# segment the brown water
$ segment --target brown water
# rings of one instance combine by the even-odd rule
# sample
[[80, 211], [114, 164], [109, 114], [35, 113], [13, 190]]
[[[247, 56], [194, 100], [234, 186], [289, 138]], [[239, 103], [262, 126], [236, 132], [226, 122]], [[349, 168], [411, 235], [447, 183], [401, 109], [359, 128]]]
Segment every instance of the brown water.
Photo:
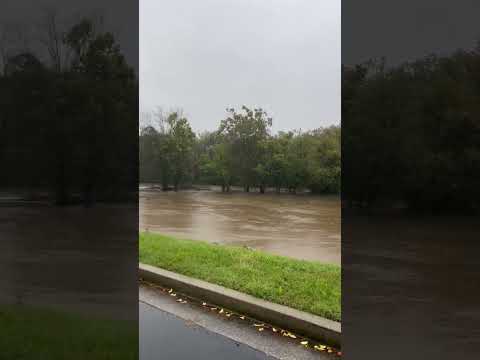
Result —
[[138, 314], [137, 283], [138, 251], [136, 214], [138, 210], [137, 205], [100, 205], [87, 209], [80, 206], [56, 207], [43, 204], [23, 204], [5, 205], [0, 202], [0, 305], [16, 303], [98, 315], [119, 319], [135, 319]]
[[317, 196], [305, 195], [244, 193], [238, 192], [229, 194], [213, 191], [198, 191], [166, 192], [151, 190], [141, 190], [140, 195], [140, 229], [192, 239], [220, 243], [246, 246], [276, 254], [297, 258], [339, 264], [341, 260], [340, 221], [340, 198], [332, 196]]
[[345, 358], [366, 359], [410, 360], [477, 359], [480, 347], [480, 240], [480, 223], [477, 218], [459, 217], [428, 217], [376, 216], [364, 217], [344, 216], [342, 223], [342, 327], [343, 351]]

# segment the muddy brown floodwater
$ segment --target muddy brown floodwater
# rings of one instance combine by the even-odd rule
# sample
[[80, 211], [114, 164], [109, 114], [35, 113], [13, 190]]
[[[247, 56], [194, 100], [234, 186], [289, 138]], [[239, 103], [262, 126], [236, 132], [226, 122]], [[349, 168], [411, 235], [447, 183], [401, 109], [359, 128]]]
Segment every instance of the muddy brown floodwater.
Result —
[[228, 194], [214, 191], [197, 191], [163, 192], [155, 190], [140, 190], [140, 229], [180, 237], [217, 243], [246, 246], [272, 253], [297, 258], [337, 264], [341, 261], [341, 241], [340, 198], [333, 196], [322, 196], [279, 194], [265, 194], [236, 192]]

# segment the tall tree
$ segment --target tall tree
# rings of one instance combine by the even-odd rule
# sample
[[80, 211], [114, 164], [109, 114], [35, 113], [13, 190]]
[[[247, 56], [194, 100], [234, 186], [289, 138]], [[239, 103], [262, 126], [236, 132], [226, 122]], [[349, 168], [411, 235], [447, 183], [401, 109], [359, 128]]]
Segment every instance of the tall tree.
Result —
[[259, 144], [268, 137], [270, 128], [272, 124], [272, 120], [263, 109], [257, 108], [252, 110], [242, 105], [242, 111], [238, 112], [233, 108], [227, 109], [229, 115], [226, 119], [222, 120], [219, 131], [232, 146], [232, 150], [235, 155], [234, 160], [238, 177], [247, 193], [251, 186], [255, 184], [256, 173], [255, 169], [259, 163], [262, 156], [262, 146]]
[[167, 118], [166, 122], [168, 126], [167, 134], [169, 135], [167, 149], [171, 168], [172, 170], [172, 178], [174, 190], [178, 191], [180, 184], [191, 174], [193, 155], [192, 151], [195, 138], [195, 135], [192, 130], [187, 119], [184, 117], [179, 116], [178, 112], [172, 112]]

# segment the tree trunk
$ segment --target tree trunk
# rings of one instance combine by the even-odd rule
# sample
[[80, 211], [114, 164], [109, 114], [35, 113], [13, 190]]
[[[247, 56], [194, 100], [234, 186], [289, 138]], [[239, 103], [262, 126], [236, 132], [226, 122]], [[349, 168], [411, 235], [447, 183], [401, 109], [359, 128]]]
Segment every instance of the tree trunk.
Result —
[[251, 186], [247, 185], [244, 187], [244, 191], [248, 193], [250, 189], [250, 187]]
[[281, 190], [281, 188], [282, 187], [278, 186], [276, 188], [276, 193], [279, 194], [280, 194]]
[[224, 193], [226, 189], [226, 188], [225, 184], [222, 184], [222, 193]]
[[265, 186], [264, 185], [260, 185], [260, 193], [263, 194], [265, 193]]

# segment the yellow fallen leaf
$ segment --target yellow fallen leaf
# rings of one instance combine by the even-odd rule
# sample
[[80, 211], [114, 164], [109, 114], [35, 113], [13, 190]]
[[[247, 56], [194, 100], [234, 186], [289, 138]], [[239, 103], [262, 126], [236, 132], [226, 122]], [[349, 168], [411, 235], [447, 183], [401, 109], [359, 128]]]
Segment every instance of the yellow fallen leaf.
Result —
[[205, 306], [208, 304], [205, 302], [203, 302], [202, 305]]
[[222, 314], [224, 311], [222, 308], [219, 313]]
[[304, 345], [308, 345], [308, 341], [301, 341], [301, 344]]
[[258, 330], [260, 332], [261, 332], [265, 329], [263, 327], [259, 327]]
[[245, 316], [240, 316], [240, 319], [244, 320], [245, 318]]
[[272, 331], [276, 333], [278, 330], [277, 329], [273, 327], [272, 330]]
[[263, 324], [254, 324], [255, 327], [262, 327], [265, 325]]

